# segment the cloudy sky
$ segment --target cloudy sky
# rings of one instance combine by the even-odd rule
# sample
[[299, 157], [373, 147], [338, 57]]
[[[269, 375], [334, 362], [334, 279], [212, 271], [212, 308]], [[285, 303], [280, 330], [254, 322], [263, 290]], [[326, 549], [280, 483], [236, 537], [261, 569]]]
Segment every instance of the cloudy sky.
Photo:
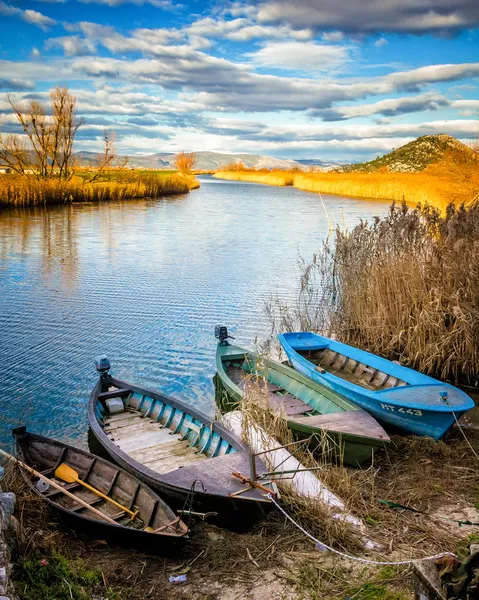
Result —
[[67, 84], [78, 98], [79, 111], [87, 120], [79, 135], [77, 149], [98, 150], [104, 128], [116, 131], [118, 151], [127, 154], [205, 150], [234, 153], [247, 152], [283, 157], [349, 161], [373, 158], [426, 133], [448, 133], [468, 142], [477, 136], [479, 127], [479, 0], [257, 0], [252, 2], [145, 0], [0, 0], [0, 131], [10, 131], [15, 127], [5, 97], [12, 92], [16, 98], [46, 98], [52, 86]]

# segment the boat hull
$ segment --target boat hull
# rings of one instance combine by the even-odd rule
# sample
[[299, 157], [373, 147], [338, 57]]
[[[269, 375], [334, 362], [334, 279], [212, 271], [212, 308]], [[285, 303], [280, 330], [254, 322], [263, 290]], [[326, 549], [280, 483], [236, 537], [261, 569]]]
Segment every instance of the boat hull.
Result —
[[[287, 418], [287, 424], [296, 439], [310, 439], [310, 450], [327, 452], [330, 457], [349, 466], [357, 467], [371, 460], [375, 451], [383, 447], [389, 440], [387, 434], [382, 430], [382, 438], [355, 433], [337, 432], [333, 428], [314, 424], [314, 417], [304, 418], [292, 415]], [[358, 410], [356, 406], [330, 392], [326, 387], [316, 385], [290, 368], [274, 361], [260, 358], [267, 378], [273, 371], [281, 378], [282, 384], [286, 390], [304, 390], [309, 402], [317, 401], [315, 405], [319, 407], [321, 397], [322, 412], [331, 414], [331, 422], [337, 412], [344, 416], [350, 415], [352, 422], [356, 416], [357, 421], [374, 421], [368, 415], [364, 416], [362, 411]], [[256, 364], [260, 357], [249, 351], [235, 346], [218, 346], [216, 360], [217, 373], [215, 377], [216, 402], [223, 412], [234, 410], [240, 405], [243, 399], [243, 390], [229, 377], [224, 365], [227, 360], [236, 357], [247, 356], [250, 361]], [[291, 379], [291, 387], [285, 382]], [[377, 429], [382, 429], [376, 424]]]
[[[24, 469], [20, 469], [22, 476], [30, 489], [49, 505], [50, 509], [64, 526], [74, 530], [81, 534], [98, 539], [106, 540], [110, 544], [130, 549], [136, 549], [164, 556], [173, 555], [183, 548], [187, 539], [187, 529], [183, 522], [179, 525], [183, 535], [160, 535], [131, 527], [116, 525], [88, 516], [87, 510], [82, 514], [66, 508], [57, 502], [41, 493], [33, 483], [30, 475]], [[47, 445], [52, 448], [59, 447], [89, 460], [95, 459], [96, 464], [107, 462], [100, 457], [45, 437], [27, 432], [24, 427], [13, 430], [19, 459], [28, 464], [27, 454], [28, 448], [31, 443]], [[167, 521], [172, 522], [176, 519], [175, 513], [155, 494], [150, 489], [148, 493], [153, 501], [158, 502], [158, 509], [163, 511]], [[128, 486], [129, 479], [132, 486], [138, 486], [135, 477], [121, 470], [123, 480], [122, 485]]]
[[[374, 416], [378, 421], [400, 433], [412, 434], [440, 439], [466, 411], [474, 407], [474, 402], [464, 393], [448, 384], [442, 383], [434, 379], [371, 354], [313, 334], [280, 334], [278, 337], [291, 365], [300, 373], [344, 396]], [[362, 361], [392, 376], [406, 384], [399, 387], [377, 391], [373, 391], [349, 382], [327, 371], [319, 371], [316, 365], [306, 358], [307, 346], [300, 343], [303, 335], [314, 336], [306, 338], [310, 347], [318, 337], [317, 345], [334, 342], [334, 351], [343, 351], [344, 356], [350, 356], [358, 362]], [[439, 400], [441, 392], [448, 394], [450, 404]]]
[[[249, 476], [250, 454], [246, 447], [230, 433], [209, 420], [206, 416], [176, 400], [159, 393], [141, 388], [120, 380], [109, 378], [107, 384], [147, 396], [155, 401], [167, 402], [171, 405], [186, 411], [208, 427], [220, 431], [222, 436], [239, 450], [229, 461], [227, 457], [212, 460], [208, 471], [198, 471], [186, 468], [165, 474], [159, 473], [140, 463], [116, 445], [106, 434], [97, 413], [98, 395], [106, 383], [101, 381], [95, 386], [89, 399], [88, 414], [90, 429], [90, 437], [102, 448], [102, 452], [111, 460], [133, 474], [163, 496], [175, 510], [191, 510], [202, 513], [217, 513], [208, 517], [208, 522], [237, 531], [247, 530], [268, 514], [274, 506], [264, 493], [256, 489], [242, 494], [246, 486], [232, 476], [233, 470]], [[266, 468], [262, 462], [256, 459], [257, 473], [265, 472]], [[222, 490], [221, 482], [225, 482], [237, 495], [230, 496], [230, 489]]]

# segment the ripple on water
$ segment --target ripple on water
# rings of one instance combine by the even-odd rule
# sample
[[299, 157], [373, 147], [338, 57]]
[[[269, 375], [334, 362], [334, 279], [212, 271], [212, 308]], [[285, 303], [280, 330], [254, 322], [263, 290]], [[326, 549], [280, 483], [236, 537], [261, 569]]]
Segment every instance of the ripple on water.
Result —
[[[214, 325], [219, 322], [228, 325], [240, 344], [251, 345], [269, 335], [269, 325], [263, 305], [273, 293], [290, 303], [298, 292], [297, 261], [300, 254], [307, 258], [317, 251], [328, 233], [328, 222], [318, 196], [291, 188], [275, 188], [246, 183], [228, 182], [203, 177], [201, 188], [185, 196], [165, 199], [54, 208], [44, 211], [5, 211], [0, 214], [0, 377], [1, 443], [10, 440], [10, 429], [23, 422], [38, 432], [86, 445], [86, 402], [96, 378], [92, 359], [105, 352], [111, 359], [115, 375], [180, 398], [210, 414], [214, 414], [214, 392], [212, 382], [215, 360]], [[327, 196], [324, 200], [330, 219], [350, 227], [362, 218], [386, 212], [388, 204]]]

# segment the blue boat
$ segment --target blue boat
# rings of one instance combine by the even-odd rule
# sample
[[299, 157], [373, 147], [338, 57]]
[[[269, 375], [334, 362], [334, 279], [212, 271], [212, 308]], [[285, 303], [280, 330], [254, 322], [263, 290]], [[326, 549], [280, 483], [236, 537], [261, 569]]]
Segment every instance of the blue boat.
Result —
[[307, 332], [279, 334], [278, 338], [291, 364], [296, 370], [349, 399], [381, 421], [403, 432], [440, 439], [463, 414], [474, 407], [474, 401], [464, 392], [453, 386], [373, 354], [316, 334]]

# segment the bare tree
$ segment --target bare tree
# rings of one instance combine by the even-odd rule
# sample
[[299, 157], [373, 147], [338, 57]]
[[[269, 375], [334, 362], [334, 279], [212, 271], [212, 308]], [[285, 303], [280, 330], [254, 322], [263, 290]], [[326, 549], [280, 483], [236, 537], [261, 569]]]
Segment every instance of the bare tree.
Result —
[[176, 168], [183, 175], [187, 175], [194, 167], [196, 163], [196, 158], [195, 153], [186, 153], [182, 151], [175, 156], [174, 164]]
[[98, 179], [102, 175], [108, 167], [112, 167], [117, 158], [115, 139], [115, 134], [104, 129], [103, 139], [104, 137], [104, 149], [102, 153], [97, 155], [97, 163], [95, 171], [92, 177], [86, 183], [90, 183]]
[[67, 178], [71, 176], [71, 160], [73, 149], [74, 138], [78, 129], [84, 122], [83, 118], [78, 119], [76, 116], [76, 110], [77, 102], [75, 97], [70, 94], [66, 86], [60, 88], [58, 85], [50, 94], [52, 109], [52, 122], [53, 136], [51, 158], [51, 167], [50, 172], [52, 175], [55, 165], [58, 169], [60, 178], [64, 177]]
[[31, 99], [24, 105], [16, 104], [12, 96], [7, 96], [8, 100], [13, 112], [21, 126], [26, 137], [26, 143], [20, 141], [19, 136], [13, 137], [9, 136], [0, 142], [0, 158], [9, 164], [7, 159], [9, 155], [15, 164], [14, 170], [18, 173], [25, 174], [27, 165], [35, 168], [37, 176], [44, 178], [56, 176], [63, 178], [71, 178], [71, 159], [75, 134], [80, 126], [84, 123], [84, 119], [76, 117], [76, 98], [69, 92], [67, 87], [61, 88], [57, 86], [50, 94], [51, 101], [50, 114], [40, 102]]
[[21, 136], [15, 134], [11, 134], [4, 136], [0, 135], [0, 161], [7, 166], [20, 175], [25, 175], [27, 170], [31, 165], [31, 154], [28, 150], [25, 139]]

